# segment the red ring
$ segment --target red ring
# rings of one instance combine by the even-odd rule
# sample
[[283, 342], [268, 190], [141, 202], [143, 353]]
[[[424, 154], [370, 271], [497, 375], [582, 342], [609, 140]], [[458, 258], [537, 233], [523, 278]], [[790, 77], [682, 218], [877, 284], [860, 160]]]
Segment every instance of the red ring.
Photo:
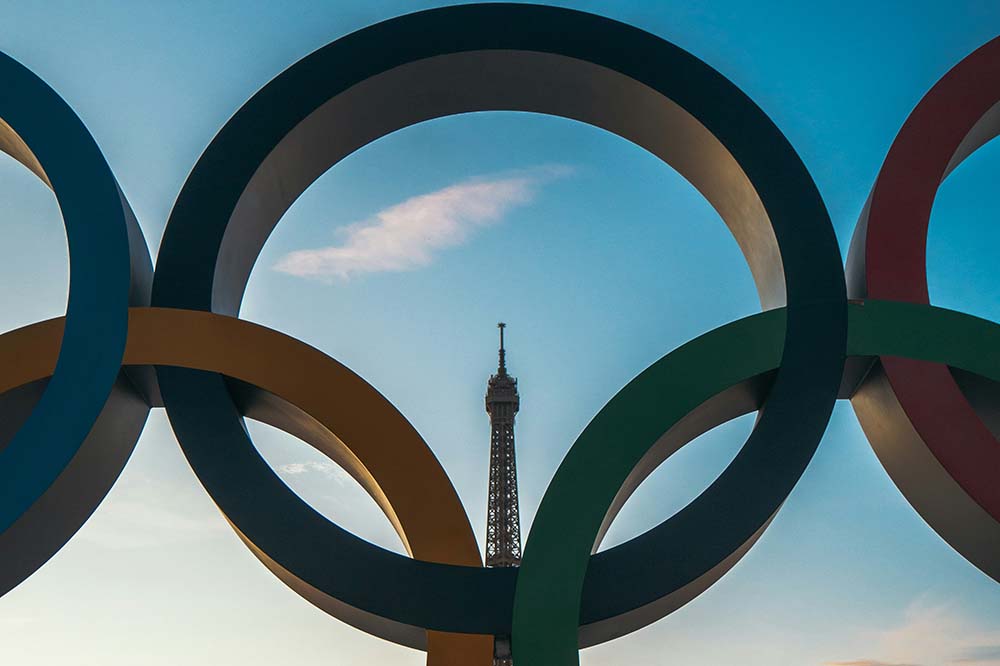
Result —
[[[1000, 37], [977, 49], [940, 79], [911, 113], [892, 145], [855, 233], [848, 263], [850, 297], [929, 303], [926, 268], [926, 245], [929, 221], [936, 193], [943, 179], [971, 153], [1000, 133]], [[885, 375], [906, 417], [935, 458], [964, 491], [995, 520], [1000, 521], [1000, 443], [975, 412], [946, 365], [891, 357], [880, 357]]]

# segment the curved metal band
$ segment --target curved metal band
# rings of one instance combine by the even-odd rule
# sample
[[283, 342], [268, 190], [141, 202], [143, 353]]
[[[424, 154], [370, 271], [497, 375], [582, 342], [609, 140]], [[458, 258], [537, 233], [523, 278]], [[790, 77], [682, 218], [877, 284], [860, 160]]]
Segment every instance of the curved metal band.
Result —
[[[613, 459], [600, 451], [607, 441], [617, 439], [624, 442], [649, 440], [665, 427], [683, 428], [686, 421], [735, 387], [753, 386], [781, 366], [782, 311], [759, 314], [724, 326], [691, 341], [651, 366], [614, 397], [581, 435], [558, 474], [573, 473], [593, 484], [599, 475], [621, 476], [641, 453], [641, 447], [616, 451]], [[970, 315], [931, 306], [899, 302], [871, 300], [849, 304], [848, 357], [862, 361], [877, 356], [942, 363], [991, 388], [995, 396], [1000, 387], [1000, 325]], [[686, 544], [679, 544], [673, 552], [647, 567], [665, 570], [680, 569], [679, 578], [691, 564], [684, 556]], [[626, 587], [647, 585], [651, 576], [645, 571], [616, 570], [614, 583]], [[593, 588], [590, 582], [611, 572], [595, 567], [601, 555], [591, 557], [584, 589], [584, 601]], [[996, 540], [991, 533], [968, 533], [969, 542], [983, 549], [996, 548]], [[705, 359], [720, 360], [715, 375], [691, 380], [693, 368], [705, 365]], [[935, 517], [941, 517], [953, 508], [945, 497], [935, 506]], [[541, 641], [521, 653], [534, 657], [549, 650]], [[661, 402], [666, 395], [672, 398], [661, 413], [641, 407]], [[850, 368], [842, 385], [841, 397], [851, 397]], [[564, 581], [556, 580], [549, 593], [558, 594]], [[515, 648], [520, 609], [515, 605]], [[916, 467], [910, 473], [919, 480], [924, 468]], [[856, 408], [859, 396], [853, 395]]]
[[[852, 403], [873, 448], [893, 480], [925, 520], [962, 555], [994, 579], [1000, 581], [1000, 419], [1000, 394], [996, 387], [950, 371], [946, 366], [883, 355]], [[927, 304], [926, 243], [931, 210], [940, 182], [969, 155], [1000, 132], [1000, 41], [999, 37], [976, 50], [946, 74], [919, 103], [904, 124], [891, 147], [854, 235], [848, 260], [850, 295]]]
[[[466, 515], [442, 468], [421, 438], [385, 398], [350, 370], [304, 343], [261, 326], [237, 319], [203, 312], [172, 309], [140, 308], [129, 311], [129, 336], [122, 363], [135, 369], [155, 365], [177, 366], [230, 377], [228, 388], [236, 396], [239, 413], [281, 428], [308, 442], [344, 467], [378, 502], [411, 552], [475, 561], [478, 556], [474, 538], [470, 540]], [[0, 337], [0, 401], [48, 379], [52, 374], [63, 329], [63, 317], [18, 329]], [[345, 541], [355, 544], [325, 563], [328, 568], [352, 581], [359, 591], [373, 582], [357, 578], [370, 570], [356, 566], [377, 551], [404, 565], [412, 560], [376, 548], [345, 532]], [[423, 640], [423, 627], [410, 627], [372, 616], [371, 609], [340, 606], [338, 617], [373, 633], [395, 632], [400, 643]], [[449, 641], [462, 646], [465, 653], [492, 658], [492, 640], [461, 635]], [[155, 384], [142, 387], [153, 407], [160, 405]], [[379, 572], [390, 578], [399, 570], [389, 566]], [[287, 529], [294, 531], [298, 524], [289, 520]], [[310, 509], [312, 520], [325, 520]], [[255, 551], [272, 568], [266, 555]], [[135, 438], [125, 438], [130, 446]]]
[[149, 411], [119, 370], [126, 339], [128, 306], [147, 304], [153, 269], [137, 223], [104, 158], [89, 132], [67, 104], [35, 74], [0, 52], [0, 150], [23, 164], [52, 189], [61, 210], [69, 248], [70, 276], [66, 331], [50, 381], [0, 400], [0, 556], [0, 596], [16, 586], [62, 547], [95, 509], [121, 471]]
[[[129, 310], [129, 340], [122, 362], [131, 369], [157, 364], [223, 374], [240, 413], [291, 432], [339, 462], [373, 495], [400, 530], [404, 543], [434, 542], [439, 548], [460, 552], [467, 547], [462, 529], [446, 531], [465, 519], [459, 505], [446, 506], [436, 514], [412, 511], [398, 515], [393, 505], [421, 505], [428, 492], [432, 503], [447, 504], [451, 487], [441, 483], [443, 472], [427, 448], [382, 396], [340, 364], [301, 342], [256, 324], [210, 313], [169, 308], [140, 308]], [[514, 570], [490, 570], [468, 567], [438, 567], [387, 552], [346, 533], [349, 547], [330, 563], [348, 580], [369, 572], [367, 559], [380, 559], [377, 579], [398, 581], [398, 592], [433, 626], [428, 596], [439, 596], [452, 609], [446, 622], [459, 627], [458, 616], [489, 617], [479, 630], [509, 630], [510, 601], [514, 591]], [[0, 335], [0, 365], [7, 370], [0, 377], [0, 400], [47, 380], [53, 371], [65, 320], [59, 317]], [[779, 363], [785, 313], [782, 308], [731, 324], [708, 335], [731, 350], [752, 339], [767, 340], [768, 353], [755, 363], [764, 369], [759, 375], [766, 378]], [[353, 610], [355, 624], [366, 630], [369, 617], [394, 612], [371, 604]], [[388, 447], [373, 421], [390, 421], [404, 426]], [[606, 587], [622, 576], [605, 552], [594, 557], [612, 569], [608, 580], [596, 582]], [[393, 467], [403, 467], [414, 476], [431, 480], [424, 488], [417, 488]], [[317, 384], [343, 398], [335, 404], [318, 398]], [[694, 437], [689, 428], [674, 428], [664, 440], [687, 436], [679, 445]], [[155, 385], [142, 385], [152, 407], [161, 406]], [[755, 381], [754, 372], [738, 381]], [[746, 412], [756, 408], [748, 402]]]
[[[623, 608], [638, 609], [670, 596], [653, 614], [657, 617], [683, 603], [683, 591], [701, 586], [759, 534], [810, 459], [831, 411], [841, 374], [846, 327], [843, 275], [834, 234], [815, 186], [790, 146], [763, 113], [733, 85], [695, 57], [652, 35], [601, 17], [550, 7], [496, 4], [452, 7], [409, 15], [352, 34], [303, 59], [263, 88], [228, 122], [202, 156], [177, 200], [161, 245], [153, 297], [154, 305], [236, 313], [253, 262], [281, 214], [314, 179], [348, 153], [391, 131], [427, 119], [469, 111], [507, 109], [557, 114], [608, 129], [656, 153], [688, 178], [720, 212], [745, 253], [765, 306], [790, 305], [784, 362], [757, 427], [757, 438], [786, 450], [780, 464], [769, 468], [748, 454], [737, 461], [738, 475], [756, 492], [757, 502], [738, 501], [745, 508], [723, 537], [710, 539], [693, 558], [687, 581], [661, 577], [641, 591], [616, 586], [582, 617], [606, 638], [637, 627], [613, 619]], [[182, 446], [203, 483], [244, 536], [302, 584], [346, 601], [347, 582], [336, 580], [324, 564], [344, 547], [337, 529], [329, 523], [309, 523], [308, 543], [288, 544], [284, 524], [306, 509], [290, 491], [250, 466], [233, 474], [230, 459], [253, 449], [220, 380], [177, 369], [162, 369], [159, 375], [166, 405]], [[510, 626], [502, 594], [492, 595], [512, 573], [491, 572], [476, 576], [484, 582], [475, 591], [499, 604], [480, 615], [475, 603], [446, 604], [464, 592], [438, 586], [415, 607], [404, 609], [392, 584], [366, 589], [366, 602], [385, 607], [414, 625], [502, 633]], [[697, 545], [693, 538], [669, 544], [677, 521], [655, 531], [642, 549], [619, 548], [597, 557], [618, 558], [620, 570], [634, 569], [681, 542]], [[264, 512], [250, 506], [243, 490], [252, 486], [261, 506], [282, 507]], [[369, 581], [379, 580], [379, 557], [371, 556]], [[227, 450], [225, 474], [220, 463], [206, 452]], [[557, 560], [564, 551], [562, 544], [548, 555]], [[196, 410], [198, 401], [218, 407]]]
[[[230, 377], [242, 414], [289, 430], [340, 461], [374, 492], [398, 502], [414, 500], [392, 475], [371, 489], [372, 470], [385, 464], [386, 451], [377, 442], [353, 440], [359, 447], [345, 453], [345, 443], [332, 433], [364, 430], [369, 413], [386, 410], [379, 418], [393, 418], [391, 406], [344, 367], [305, 344], [259, 325], [207, 313], [170, 309], [142, 308], [130, 310], [130, 335], [123, 361], [126, 365], [167, 364], [222, 373]], [[945, 363], [988, 380], [1000, 381], [1000, 356], [989, 352], [1000, 347], [1000, 325], [971, 316], [943, 309], [905, 303], [872, 301], [850, 305], [848, 354], [859, 357], [885, 354]], [[698, 389], [710, 400], [731, 388], [770, 376], [780, 365], [785, 312], [777, 309], [729, 324], [696, 339], [652, 365], [611, 402], [599, 417], [603, 421], [636, 399], [648, 402], [664, 382], [678, 383], [676, 369], [695, 356], [725, 353], [730, 375]], [[49, 378], [55, 367], [64, 321], [61, 317], [0, 335], [0, 363], [7, 371], [0, 376], [0, 397]], [[510, 597], [514, 579], [505, 576], [502, 585], [489, 584], [490, 570], [445, 567], [446, 577], [473, 573], [467, 582], [476, 587], [468, 611]], [[440, 477], [440, 470], [420, 439], [405, 439], [406, 444], [394, 448], [420, 476]], [[314, 387], [298, 380], [308, 371], [317, 374], [324, 386], [339, 388], [352, 403], [335, 407], [316, 399]], [[633, 572], [615, 571], [618, 584], [643, 583], [647, 578]], [[673, 432], [707, 403], [701, 402], [677, 420], [685, 406], [677, 405]], [[426, 521], [402, 526], [408, 540], [420, 540]], [[585, 589], [591, 594], [598, 574], [592, 566]], [[404, 571], [404, 577], [418, 578], [424, 573], [415, 568]], [[396, 561], [419, 567], [419, 562], [390, 554]], [[422, 585], [402, 589], [408, 593], [428, 592]], [[439, 577], [443, 588], [455, 588], [455, 584]], [[394, 576], [400, 571], [392, 565], [383, 571]], [[286, 411], [285, 417], [276, 417], [275, 405]], [[154, 389], [151, 406], [158, 406]], [[461, 542], [449, 545], [461, 550]], [[607, 553], [593, 557], [596, 563]]]

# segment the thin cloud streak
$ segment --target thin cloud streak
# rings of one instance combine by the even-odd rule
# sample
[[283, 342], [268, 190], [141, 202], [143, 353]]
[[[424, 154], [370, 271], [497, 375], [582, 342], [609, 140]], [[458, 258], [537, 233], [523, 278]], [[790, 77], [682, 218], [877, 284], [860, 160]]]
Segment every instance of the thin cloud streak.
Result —
[[431, 265], [439, 251], [465, 243], [476, 230], [501, 222], [511, 209], [532, 203], [542, 185], [573, 173], [572, 166], [548, 165], [487, 177], [474, 178], [435, 191], [410, 198], [380, 211], [370, 218], [344, 227], [336, 232], [343, 237], [339, 244], [319, 248], [294, 251], [281, 258], [273, 267], [277, 271], [303, 278], [327, 281], [344, 280], [367, 273], [408, 271]]
[[903, 622], [896, 626], [873, 632], [867, 639], [874, 647], [869, 651], [880, 659], [863, 659], [823, 662], [823, 666], [944, 666], [962, 664], [984, 666], [1000, 666], [1000, 629], [983, 625], [954, 603], [932, 604], [917, 601], [906, 609]]
[[972, 646], [963, 651], [959, 657], [953, 662], [956, 664], [1000, 664], [1000, 644], [993, 644], [991, 645], [982, 645]]
[[120, 489], [112, 502], [107, 502], [102, 508], [80, 531], [79, 538], [110, 550], [130, 550], [162, 547], [179, 544], [201, 542], [206, 539], [227, 535], [229, 531], [225, 521], [211, 506], [206, 504], [197, 490], [186, 486], [150, 479]]
[[841, 661], [832, 661], [824, 662], [823, 666], [921, 666], [917, 664], [907, 664], [895, 662], [888, 662], [875, 660], [861, 659], [863, 660]]
[[331, 462], [308, 461], [301, 463], [290, 463], [278, 466], [277, 471], [282, 474], [292, 476], [297, 476], [314, 472], [322, 473], [325, 476], [335, 481], [340, 485], [344, 485], [350, 478], [347, 472], [337, 465]]

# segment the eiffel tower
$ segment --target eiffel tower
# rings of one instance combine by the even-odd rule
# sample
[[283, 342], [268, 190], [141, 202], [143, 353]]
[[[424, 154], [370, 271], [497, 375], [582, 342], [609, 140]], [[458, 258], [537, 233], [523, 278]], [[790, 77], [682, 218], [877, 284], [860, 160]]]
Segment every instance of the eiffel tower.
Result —
[[[514, 436], [514, 420], [519, 407], [519, 398], [516, 379], [507, 373], [504, 343], [504, 330], [507, 325], [501, 322], [498, 326], [500, 333], [499, 362], [497, 372], [489, 378], [485, 400], [485, 407], [491, 423], [490, 471], [489, 476], [485, 562], [488, 567], [517, 567], [521, 560], [521, 544]], [[510, 636], [497, 636], [495, 642], [494, 666], [511, 666]]]

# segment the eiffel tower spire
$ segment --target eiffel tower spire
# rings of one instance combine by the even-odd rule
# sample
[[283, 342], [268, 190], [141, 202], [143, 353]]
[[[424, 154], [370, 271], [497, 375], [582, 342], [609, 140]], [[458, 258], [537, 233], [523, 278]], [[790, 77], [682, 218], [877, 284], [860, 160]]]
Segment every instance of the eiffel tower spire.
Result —
[[[485, 408], [490, 418], [491, 430], [490, 464], [487, 521], [486, 550], [486, 567], [508, 567], [519, 566], [521, 559], [521, 546], [514, 435], [514, 420], [519, 408], [519, 398], [516, 379], [507, 373], [504, 340], [505, 323], [500, 322], [498, 326], [500, 333], [500, 342], [497, 372], [489, 378], [485, 400]], [[511, 666], [509, 637], [498, 637], [495, 643], [495, 666]]]
[[500, 321], [497, 326], [498, 326], [500, 337], [500, 343], [498, 355], [499, 358], [498, 363], [498, 375], [506, 375], [506, 370], [504, 340], [504, 329], [506, 328], [506, 324]]
[[491, 567], [504, 566], [516, 566], [520, 563], [521, 549], [514, 437], [514, 419], [519, 407], [519, 398], [516, 379], [507, 373], [504, 343], [505, 324], [501, 322], [498, 326], [500, 333], [499, 359], [497, 373], [490, 377], [485, 398], [485, 406], [491, 422], [491, 444], [486, 547], [486, 565]]

